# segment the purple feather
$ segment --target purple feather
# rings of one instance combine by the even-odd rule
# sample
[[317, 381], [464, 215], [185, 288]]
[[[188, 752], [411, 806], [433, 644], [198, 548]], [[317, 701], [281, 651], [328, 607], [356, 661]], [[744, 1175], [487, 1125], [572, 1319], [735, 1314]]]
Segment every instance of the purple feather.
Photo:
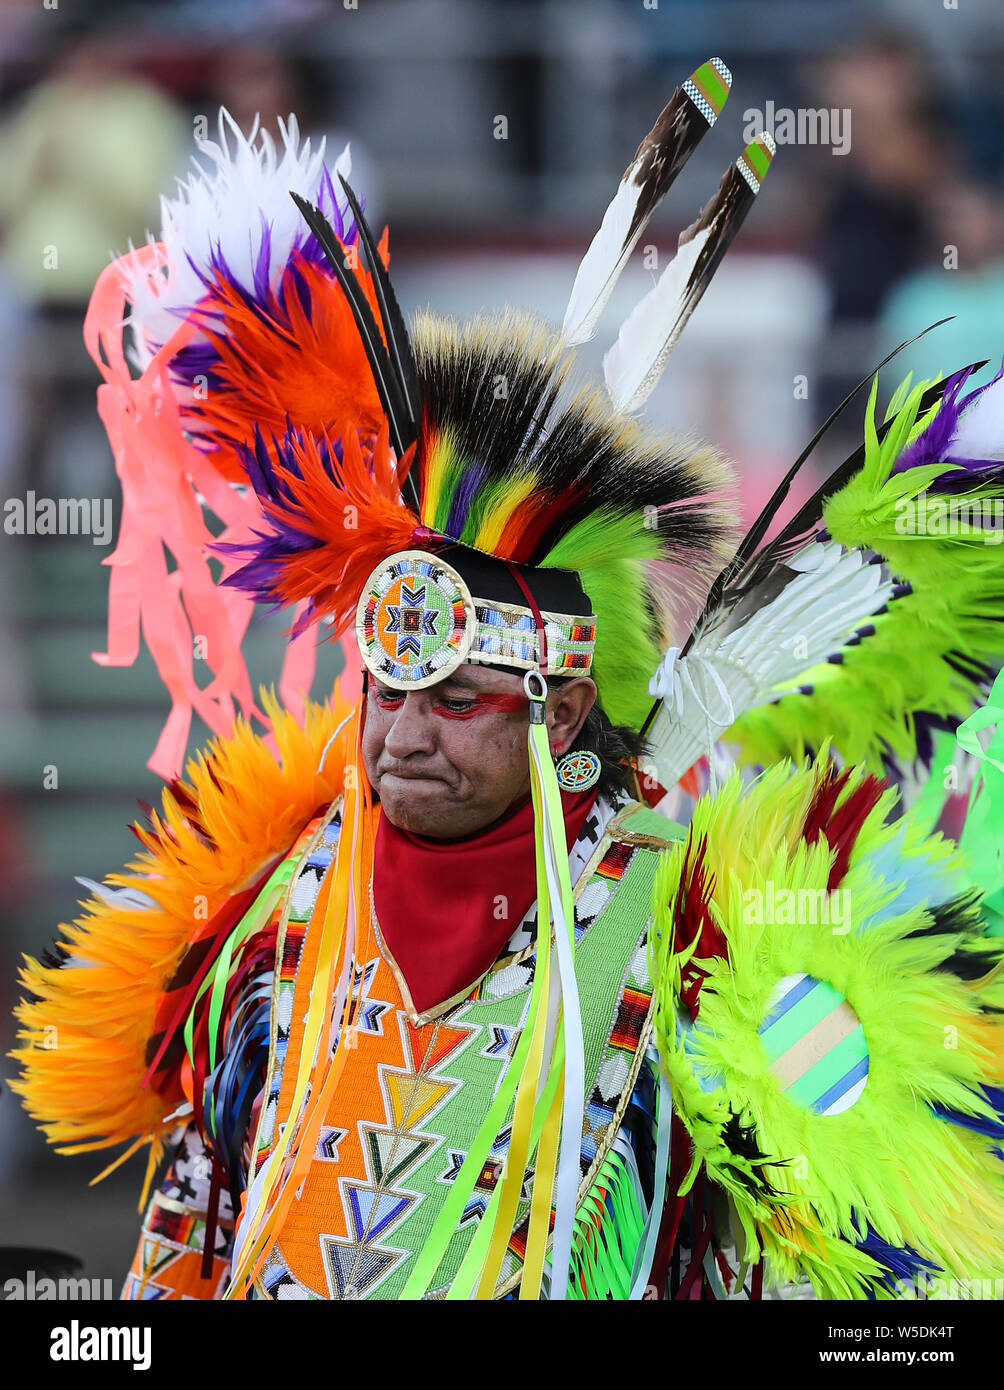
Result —
[[973, 368], [966, 368], [949, 378], [938, 410], [928, 427], [900, 453], [892, 472], [896, 474], [936, 462], [946, 462], [949, 445], [957, 429], [960, 407], [958, 400], [959, 392]]
[[[270, 448], [260, 428], [256, 426], [254, 448], [238, 445], [237, 452], [259, 501], [283, 507], [289, 516], [288, 520], [269, 511], [260, 520], [267, 530], [253, 529], [251, 538], [241, 542], [216, 542], [209, 548], [224, 555], [245, 557], [245, 562], [222, 582], [247, 594], [259, 602], [270, 603], [277, 609], [286, 605], [280, 585], [283, 563], [292, 554], [320, 548], [323, 542], [295, 522], [305, 520], [293, 496], [290, 486], [278, 472], [280, 467], [299, 477], [303, 477], [295, 452], [304, 442], [303, 432], [289, 427], [281, 441], [272, 436]], [[330, 477], [337, 483], [340, 479], [341, 444], [338, 440], [330, 449], [324, 441], [315, 441], [320, 459]], [[312, 607], [298, 619], [294, 635], [309, 625]]]
[[958, 433], [960, 417], [984, 392], [1001, 380], [1004, 375], [1004, 361], [1001, 368], [991, 382], [976, 388], [960, 399], [962, 388], [975, 369], [969, 366], [949, 378], [938, 410], [928, 427], [901, 453], [892, 471], [895, 475], [913, 468], [939, 462], [956, 466], [928, 485], [931, 490], [953, 491], [966, 487], [965, 474], [979, 473], [1002, 468], [1001, 460], [980, 460], [952, 454], [952, 443]]
[[451, 502], [444, 534], [449, 538], [455, 540], [459, 539], [473, 500], [482, 484], [485, 472], [484, 464], [477, 464], [467, 469], [462, 473]]
[[253, 285], [255, 297], [264, 305], [268, 302], [270, 287], [269, 273], [270, 268], [272, 237], [272, 230], [262, 211], [261, 216], [261, 238], [259, 250], [255, 263], [253, 275]]

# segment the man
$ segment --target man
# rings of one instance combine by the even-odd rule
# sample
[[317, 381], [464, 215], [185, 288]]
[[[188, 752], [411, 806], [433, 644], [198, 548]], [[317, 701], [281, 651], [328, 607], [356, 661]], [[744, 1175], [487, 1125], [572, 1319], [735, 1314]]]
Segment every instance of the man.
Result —
[[[923, 531], [919, 548], [892, 525], [899, 503], [966, 467], [973, 496], [999, 486], [992, 395], [959, 396], [965, 377], [907, 392], [811, 506], [765, 546], [766, 514], [732, 554], [724, 468], [711, 450], [648, 432], [633, 419], [770, 165], [764, 139], [747, 148], [607, 357], [607, 390], [568, 388], [569, 346], [587, 335], [649, 214], [728, 94], [728, 70], [712, 59], [675, 94], [628, 170], [577, 278], [563, 331], [514, 313], [460, 325], [425, 315], [408, 331], [360, 207], [288, 139], [286, 168], [307, 232], [278, 213], [271, 144], [206, 147], [214, 162], [166, 217], [167, 279], [145, 260], [121, 267], [146, 368], [138, 380], [114, 364], [121, 300], [98, 284], [109, 418], [135, 504], [129, 567], [157, 525], [181, 558], [165, 587], [215, 628], [213, 693], [184, 691], [185, 627], [176, 609], [172, 658], [156, 587], [123, 581], [116, 599], [147, 612], [176, 706], [244, 696], [233, 633], [241, 599], [298, 607], [294, 635], [315, 622], [354, 633], [346, 669], [364, 665], [363, 693], [293, 713], [263, 696], [272, 746], [242, 723], [218, 736], [138, 832], [146, 853], [95, 898], [60, 948], [85, 968], [27, 962], [19, 1089], [52, 1138], [76, 1148], [150, 1144], [149, 1185], [168, 1146], [171, 1164], [149, 1206], [125, 1296], [285, 1299], [724, 1298], [801, 1284], [828, 1298], [884, 1295], [897, 1278], [1001, 1268], [1004, 985], [979, 892], [983, 861], [948, 847], [919, 815], [894, 820], [884, 755], [920, 756], [925, 719], [954, 728], [985, 694], [999, 638], [986, 597], [1000, 564], [980, 522], [961, 566], [952, 539]], [[236, 165], [261, 182], [259, 244], [184, 222], [198, 205], [222, 220]], [[227, 515], [225, 601], [207, 592], [187, 488]], [[669, 645], [674, 572], [710, 595], [684, 651]], [[643, 803], [661, 796], [648, 756], [665, 787], [702, 791], [686, 831]], [[721, 736], [764, 775], [715, 782]], [[242, 480], [243, 529], [221, 479]], [[151, 477], [162, 478], [161, 509], [141, 505]], [[58, 1017], [58, 1054], [41, 1045]]]

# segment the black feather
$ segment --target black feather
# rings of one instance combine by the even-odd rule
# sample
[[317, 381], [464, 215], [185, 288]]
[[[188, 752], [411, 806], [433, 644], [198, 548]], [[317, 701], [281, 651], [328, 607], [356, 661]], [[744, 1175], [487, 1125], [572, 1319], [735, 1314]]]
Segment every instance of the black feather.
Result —
[[54, 938], [49, 946], [43, 949], [40, 958], [40, 963], [50, 969], [59, 969], [64, 967], [69, 957], [66, 947], [58, 938]]
[[981, 912], [982, 896], [978, 890], [969, 890], [927, 910], [927, 915], [931, 920], [930, 925], [909, 932], [908, 937], [937, 937], [955, 938], [954, 942], [945, 942], [951, 948], [936, 968], [950, 973], [967, 982], [983, 978], [1000, 960], [1004, 949], [998, 939], [986, 937], [986, 925]]
[[374, 238], [353, 190], [344, 178], [340, 176], [340, 181], [353, 213], [361, 243], [365, 252], [376, 295], [389, 352], [400, 380], [409, 420], [413, 428], [417, 427], [421, 406], [416, 369], [410, 336], [388, 274], [381, 258]]
[[[739, 572], [760, 543], [777, 511], [789, 492], [793, 480], [824, 435], [832, 426], [850, 403], [877, 372], [903, 350], [934, 329], [951, 320], [949, 316], [930, 325], [912, 338], [903, 342], [891, 352], [850, 391], [819, 428], [787, 473], [740, 544], [735, 556], [726, 571], [727, 575]], [[724, 586], [730, 582], [726, 577]], [[860, 454], [863, 459], [863, 447]]]
[[414, 441], [416, 434], [413, 423], [409, 423], [403, 385], [398, 377], [381, 337], [362, 287], [345, 265], [345, 253], [324, 213], [291, 190], [291, 196], [311, 230], [317, 238], [349, 304], [372, 371], [376, 388], [389, 423], [391, 443], [399, 459]]
[[[863, 466], [864, 450], [863, 444], [831, 474], [770, 543], [756, 557], [749, 577], [755, 576], [782, 557], [786, 558], [802, 545], [807, 530], [819, 522], [824, 504]], [[932, 386], [921, 398], [920, 408], [921, 414], [940, 400], [948, 381], [942, 381]], [[891, 420], [879, 426], [877, 433], [881, 442], [891, 426]]]

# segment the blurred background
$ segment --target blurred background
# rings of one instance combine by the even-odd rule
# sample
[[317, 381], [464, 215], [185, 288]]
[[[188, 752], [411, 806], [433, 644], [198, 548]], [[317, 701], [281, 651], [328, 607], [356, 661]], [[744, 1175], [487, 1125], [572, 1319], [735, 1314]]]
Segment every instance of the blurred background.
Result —
[[[97, 375], [80, 333], [90, 289], [108, 260], [159, 227], [158, 196], [188, 170], [196, 127], [225, 104], [244, 128], [296, 112], [305, 133], [327, 137], [330, 160], [351, 141], [354, 184], [375, 224], [389, 223], [394, 281], [406, 312], [425, 305], [459, 315], [512, 302], [560, 323], [575, 270], [623, 170], [675, 85], [710, 55], [721, 55], [735, 76], [730, 101], [643, 238], [663, 265], [730, 161], [773, 110], [837, 112], [829, 143], [780, 143], [770, 178], [647, 408], [651, 421], [707, 437], [737, 461], [747, 511], [761, 501], [834, 404], [895, 345], [946, 315], [956, 315], [882, 373], [886, 395], [908, 368], [926, 376], [1004, 353], [1004, 9], [999, 0], [390, 0], [145, 0], [141, 3], [3, 0], [0, 32], [0, 497], [110, 497], [117, 531], [120, 493], [108, 444], [94, 408]], [[146, 766], [169, 704], [146, 654], [130, 669], [99, 668], [89, 656], [106, 645], [107, 554], [88, 537], [0, 534], [0, 1080], [10, 1076], [19, 953], [42, 951], [85, 893], [74, 877], [101, 878], [131, 858], [136, 797], [155, 802], [159, 783]], [[0, 1243], [55, 1246], [83, 1257], [86, 1275], [121, 1282], [136, 1243], [142, 1158], [132, 1160], [92, 1190], [87, 1185], [111, 1155], [54, 1156], [5, 1087], [0, 1097]], [[656, 277], [638, 249], [584, 357], [595, 369], [625, 315]], [[261, 622], [247, 642], [253, 678], [276, 679], [281, 620]], [[861, 402], [828, 434], [815, 468], [833, 467], [860, 439]], [[324, 653], [313, 693], [329, 689], [336, 657]]]

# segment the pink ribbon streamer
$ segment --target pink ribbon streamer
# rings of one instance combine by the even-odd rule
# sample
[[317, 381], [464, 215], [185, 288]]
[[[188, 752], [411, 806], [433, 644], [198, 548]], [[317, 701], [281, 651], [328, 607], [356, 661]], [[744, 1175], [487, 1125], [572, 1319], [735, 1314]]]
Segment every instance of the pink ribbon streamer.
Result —
[[[268, 721], [255, 704], [241, 645], [255, 607], [251, 598], [214, 582], [207, 548], [214, 540], [203, 519], [203, 502], [225, 525], [218, 541], [243, 542], [261, 515], [252, 489], [236, 490], [185, 436], [167, 364], [199, 329], [186, 319], [138, 378], [132, 378], [122, 347], [128, 270], [158, 277], [167, 261], [164, 246], [156, 243], [136, 250], [110, 264], [97, 281], [84, 321], [84, 343], [104, 378], [98, 389], [98, 412], [108, 435], [122, 489], [122, 513], [115, 551], [104, 561], [110, 568], [107, 651], [91, 654], [103, 666], [130, 666], [137, 659], [141, 631], [173, 703], [148, 766], [168, 782], [181, 774], [194, 711], [216, 734], [230, 731], [237, 711], [268, 726]], [[283, 700], [301, 720], [315, 670], [315, 634], [308, 630], [287, 645], [278, 687]], [[213, 679], [201, 688], [195, 678], [195, 661], [202, 658], [202, 645]], [[221, 579], [241, 561], [223, 558]], [[176, 567], [169, 572], [168, 551]]]

